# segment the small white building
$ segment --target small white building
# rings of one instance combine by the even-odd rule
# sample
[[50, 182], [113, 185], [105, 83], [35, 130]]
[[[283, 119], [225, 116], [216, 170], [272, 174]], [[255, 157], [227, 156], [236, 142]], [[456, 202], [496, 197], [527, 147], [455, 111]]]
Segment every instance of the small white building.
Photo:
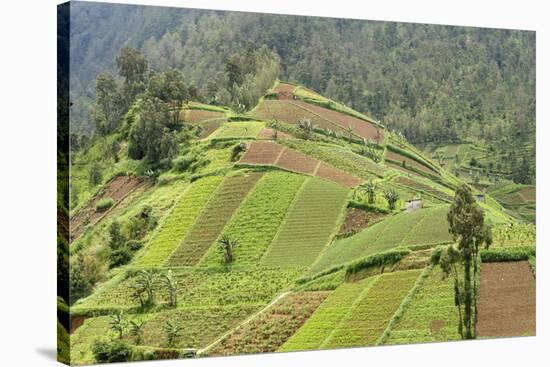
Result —
[[407, 212], [412, 212], [423, 208], [423, 203], [421, 199], [414, 199], [412, 200], [408, 200], [405, 208]]

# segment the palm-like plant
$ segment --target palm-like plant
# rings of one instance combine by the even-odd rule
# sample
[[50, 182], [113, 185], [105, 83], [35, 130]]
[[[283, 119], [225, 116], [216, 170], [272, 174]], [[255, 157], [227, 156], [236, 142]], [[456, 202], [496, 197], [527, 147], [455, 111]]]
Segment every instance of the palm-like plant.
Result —
[[218, 241], [219, 248], [222, 252], [224, 257], [224, 262], [227, 264], [232, 262], [233, 260], [233, 249], [237, 247], [238, 247], [239, 243], [237, 239], [233, 239], [226, 235], [223, 235]]
[[312, 124], [310, 120], [306, 118], [300, 118], [298, 122], [298, 128], [303, 131], [303, 136], [306, 140], [310, 138], [312, 133], [316, 127], [316, 126]]
[[[131, 286], [134, 291], [134, 298], [139, 298], [142, 307], [146, 304], [154, 304], [155, 300], [154, 293], [156, 289], [157, 283], [157, 276], [156, 272], [152, 271], [145, 270], [141, 270], [138, 274], [135, 283]], [[143, 301], [143, 294], [146, 294], [146, 298]]]
[[391, 210], [395, 209], [395, 205], [399, 199], [400, 198], [399, 194], [394, 190], [392, 189], [387, 191], [386, 192], [385, 190], [383, 195], [385, 200], [388, 202], [388, 205]]
[[142, 321], [136, 321], [132, 320], [129, 324], [130, 327], [129, 332], [135, 339], [136, 344], [139, 345], [141, 342], [143, 334], [143, 328], [144, 322]]
[[113, 315], [111, 315], [111, 319], [110, 322], [111, 328], [114, 332], [118, 333], [119, 339], [122, 339], [124, 330], [125, 330], [126, 324], [124, 317], [123, 311], [121, 311]]
[[360, 190], [366, 194], [367, 195], [367, 199], [369, 204], [373, 204], [375, 200], [375, 194], [376, 186], [372, 181], [368, 181], [370, 182], [365, 183], [360, 186]]
[[164, 283], [168, 291], [169, 299], [169, 306], [172, 307], [177, 307], [177, 294], [179, 290], [179, 281], [177, 277], [173, 274], [172, 270], [169, 270], [167, 273], [162, 276], [162, 280]]
[[172, 347], [175, 346], [177, 340], [181, 335], [181, 326], [174, 324], [167, 320], [163, 328], [165, 333], [166, 342], [168, 347]]

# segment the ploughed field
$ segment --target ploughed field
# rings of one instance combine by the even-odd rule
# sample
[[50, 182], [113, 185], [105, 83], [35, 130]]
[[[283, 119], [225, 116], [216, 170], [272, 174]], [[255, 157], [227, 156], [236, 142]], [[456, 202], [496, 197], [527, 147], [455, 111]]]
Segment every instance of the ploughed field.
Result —
[[535, 335], [536, 329], [536, 285], [534, 276], [527, 261], [517, 262], [483, 263], [481, 267], [480, 282], [480, 291], [478, 325], [478, 336], [483, 337], [499, 337], [512, 336]]

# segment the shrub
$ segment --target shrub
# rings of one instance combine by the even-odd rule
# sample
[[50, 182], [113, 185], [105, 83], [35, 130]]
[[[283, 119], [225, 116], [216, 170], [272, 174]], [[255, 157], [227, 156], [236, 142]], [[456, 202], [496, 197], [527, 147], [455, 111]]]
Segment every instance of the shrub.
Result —
[[442, 254], [446, 247], [447, 246], [440, 246], [442, 245], [435, 247], [432, 251], [430, 259], [430, 263], [434, 265], [438, 264]]
[[92, 347], [92, 352], [97, 363], [101, 363], [124, 362], [130, 360], [131, 354], [131, 350], [128, 345], [124, 342], [120, 340], [96, 340]]
[[483, 262], [496, 262], [517, 261], [528, 260], [532, 256], [536, 256], [536, 248], [533, 246], [520, 246], [516, 247], [500, 248], [495, 248], [485, 249], [480, 252], [481, 260]]
[[396, 263], [406, 256], [412, 252], [407, 249], [399, 249], [397, 250], [393, 250], [371, 255], [367, 257], [353, 262], [349, 264], [346, 268], [345, 278], [347, 279], [356, 273], [364, 269], [375, 266], [379, 266], [391, 264], [395, 264]]
[[96, 210], [99, 211], [104, 211], [108, 209], [114, 205], [114, 200], [110, 198], [104, 198], [100, 200], [99, 200], [97, 204], [96, 205]]
[[110, 265], [109, 263], [110, 268], [112, 268], [127, 264], [131, 259], [132, 258], [132, 254], [130, 248], [127, 246], [122, 246], [112, 251], [109, 259], [110, 261]]
[[237, 161], [240, 157], [246, 150], [246, 148], [247, 148], [245, 143], [241, 143], [234, 146], [231, 153], [231, 158], [229, 159], [233, 162]]

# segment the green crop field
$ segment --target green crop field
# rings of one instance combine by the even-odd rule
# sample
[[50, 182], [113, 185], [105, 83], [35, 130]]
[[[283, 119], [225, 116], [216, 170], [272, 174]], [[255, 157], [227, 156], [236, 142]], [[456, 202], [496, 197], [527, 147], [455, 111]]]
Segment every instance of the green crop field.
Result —
[[434, 267], [421, 288], [413, 297], [409, 305], [402, 316], [390, 331], [386, 344], [396, 344], [459, 340], [460, 338], [457, 327], [458, 319], [456, 307], [454, 305], [454, 294], [452, 277], [442, 281], [442, 273], [439, 267]]
[[[220, 306], [234, 304], [266, 304], [279, 292], [289, 286], [302, 271], [300, 268], [247, 270], [229, 270], [224, 268], [212, 269], [202, 269], [181, 268], [173, 271], [181, 285], [178, 294], [178, 307], [185, 307]], [[82, 312], [95, 311], [105, 309], [130, 309], [139, 307], [139, 302], [132, 297], [134, 291], [131, 286], [135, 284], [136, 278], [132, 275], [116, 277], [112, 283], [107, 283], [103, 286], [93, 295], [76, 304], [75, 310]], [[155, 300], [157, 304], [161, 305], [166, 303], [168, 297], [167, 292], [164, 288], [159, 288], [155, 293]]]
[[298, 331], [280, 350], [285, 351], [347, 347], [371, 345], [375, 344], [384, 331], [388, 323], [406, 295], [412, 287], [420, 273], [420, 270], [411, 270], [370, 277], [355, 283], [345, 283], [332, 293], [329, 297]]
[[202, 209], [223, 178], [219, 177], [211, 176], [193, 183], [190, 187], [179, 200], [168, 216], [161, 225], [160, 229], [146, 248], [143, 256], [136, 261], [136, 266], [141, 266], [148, 267], [161, 265], [181, 242], [193, 224]]
[[210, 134], [209, 139], [213, 139], [218, 138], [222, 139], [225, 138], [255, 138], [261, 130], [265, 125], [265, 122], [251, 121], [239, 121], [237, 122], [229, 122], [225, 123], [211, 135]]
[[349, 190], [335, 183], [315, 178], [308, 178], [304, 184], [295, 200], [292, 204], [274, 240], [262, 260], [262, 266], [306, 266], [312, 264], [321, 251], [328, 243], [335, 231], [346, 205], [346, 200]]
[[[254, 265], [258, 263], [274, 237], [288, 209], [295, 197], [305, 178], [299, 175], [281, 172], [273, 172], [265, 174], [235, 214], [230, 223], [224, 228], [223, 233], [239, 241], [239, 246], [234, 250], [235, 264], [242, 265]], [[218, 265], [222, 260], [221, 254], [216, 246], [212, 246], [200, 265]]]
[[360, 299], [364, 291], [369, 289], [376, 280], [376, 277], [370, 277], [355, 283], [346, 283], [337, 288], [321, 305], [317, 310], [304, 324], [279, 350], [285, 352], [301, 350], [311, 350], [320, 349], [323, 343], [338, 326], [356, 300]]
[[[336, 265], [348, 262], [359, 257], [364, 257], [378, 252], [382, 252], [401, 245], [431, 244], [448, 242], [452, 240], [448, 232], [448, 225], [446, 221], [446, 213], [448, 206], [443, 205], [430, 208], [423, 209], [409, 213], [405, 212], [390, 217], [350, 237], [337, 240], [329, 246], [317, 263], [310, 270], [311, 274], [322, 271]], [[430, 223], [430, 225], [422, 225], [422, 223]]]
[[254, 173], [239, 175], [226, 178], [210, 201], [206, 205], [198, 218], [186, 237], [170, 256], [166, 263], [170, 266], [194, 265], [199, 262], [209, 248], [220, 234], [226, 224], [248, 193], [260, 178], [262, 174]]
[[379, 339], [393, 315], [396, 312], [402, 301], [414, 284], [421, 271], [419, 270], [406, 271], [384, 274], [379, 277], [358, 302], [355, 302], [338, 326], [324, 342], [321, 347], [331, 348], [352, 347], [359, 346], [374, 345]]

